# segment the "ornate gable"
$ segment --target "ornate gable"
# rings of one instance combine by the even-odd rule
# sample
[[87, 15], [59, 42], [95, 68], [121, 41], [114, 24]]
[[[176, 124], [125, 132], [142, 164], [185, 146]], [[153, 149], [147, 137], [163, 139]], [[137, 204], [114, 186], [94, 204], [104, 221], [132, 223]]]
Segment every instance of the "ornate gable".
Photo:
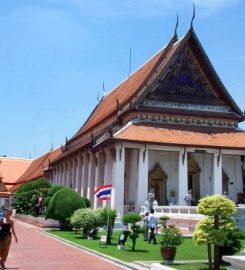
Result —
[[202, 73], [190, 50], [186, 44], [184, 47], [182, 47], [177, 56], [173, 62], [170, 69], [164, 77], [165, 78], [160, 79], [160, 83], [156, 89], [148, 97], [148, 99], [157, 100], [183, 102], [188, 103], [190, 102], [206, 104], [223, 104], [211, 87]]
[[[192, 27], [184, 37], [172, 46], [177, 48], [168, 60], [168, 64], [163, 66], [156, 71], [154, 78], [144, 91], [138, 97], [135, 103], [138, 110], [145, 113], [148, 111], [153, 112], [157, 112], [159, 118], [159, 113], [167, 115], [171, 114], [177, 117], [186, 115], [200, 118], [200, 122], [213, 125], [211, 122], [218, 120], [218, 126], [233, 126], [237, 126], [239, 122], [243, 120], [244, 116], [220, 80], [194, 32]], [[207, 116], [212, 121], [206, 123]], [[192, 121], [190, 118], [188, 121]]]

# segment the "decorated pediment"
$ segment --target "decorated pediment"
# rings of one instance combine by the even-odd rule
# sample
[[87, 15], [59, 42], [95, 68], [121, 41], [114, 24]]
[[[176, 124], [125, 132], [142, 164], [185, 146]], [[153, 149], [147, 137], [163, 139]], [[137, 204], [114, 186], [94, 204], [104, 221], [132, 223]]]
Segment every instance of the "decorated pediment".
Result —
[[181, 102], [188, 103], [192, 102], [196, 103], [222, 105], [223, 103], [212, 88], [202, 72], [190, 50], [186, 44], [178, 53], [176, 58], [172, 63], [164, 77], [160, 79], [157, 87], [148, 95], [147, 99], [152, 100], [177, 102]]

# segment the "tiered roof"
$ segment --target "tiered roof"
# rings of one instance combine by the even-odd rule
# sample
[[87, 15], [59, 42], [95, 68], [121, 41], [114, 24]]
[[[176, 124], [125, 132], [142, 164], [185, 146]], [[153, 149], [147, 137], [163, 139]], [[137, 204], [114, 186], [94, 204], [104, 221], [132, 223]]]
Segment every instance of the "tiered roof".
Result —
[[192, 145], [193, 147], [216, 148], [228, 149], [245, 150], [245, 132], [226, 129], [219, 128], [221, 129], [207, 127], [173, 126], [174, 125], [168, 126], [152, 126], [141, 124], [132, 124], [115, 134], [114, 138], [120, 141], [123, 141], [143, 143], [158, 144], [176, 146], [188, 146]]
[[[171, 135], [176, 134], [176, 140], [169, 141], [170, 144], [184, 144], [184, 142], [179, 142], [177, 138], [183, 136], [183, 130], [176, 131], [176, 127], [169, 129], [140, 126], [140, 124], [134, 127], [130, 127], [118, 136], [112, 136], [131, 120], [126, 118], [126, 114], [139, 112], [146, 109], [142, 105], [141, 101], [145, 99], [168, 74], [172, 72], [173, 65], [184, 46], [189, 50], [195, 61], [195, 63], [206, 82], [215, 97], [221, 101], [219, 105], [226, 106], [226, 112], [206, 112], [200, 111], [179, 109], [169, 110], [163, 108], [159, 108], [160, 113], [189, 115], [193, 114], [202, 115], [205, 117], [216, 116], [220, 118], [232, 119], [236, 122], [240, 122], [244, 120], [244, 115], [230, 95], [218, 76], [202, 47], [194, 31], [192, 25], [187, 33], [182, 39], [178, 40], [175, 34], [166, 47], [161, 50], [152, 58], [138, 70], [111, 92], [104, 97], [95, 108], [85, 123], [81, 128], [67, 143], [62, 155], [58, 159], [66, 156], [75, 151], [79, 150], [86, 145], [91, 145], [95, 137], [101, 136], [102, 133], [110, 128], [110, 138], [107, 136], [99, 142], [114, 139], [120, 139], [142, 141], [164, 143], [169, 143], [159, 138], [163, 135]], [[228, 132], [223, 133], [230, 135], [215, 136], [216, 140], [212, 140], [212, 132], [206, 128], [196, 136], [196, 131], [188, 132], [190, 140], [186, 140], [185, 144], [192, 145], [198, 145], [214, 147], [219, 146], [221, 147], [236, 148], [241, 140], [241, 148], [244, 148], [244, 133], [237, 132], [235, 127], [232, 133]], [[232, 137], [240, 139], [235, 143], [228, 140]], [[205, 143], [202, 136], [209, 136], [210, 140]], [[136, 139], [138, 130], [140, 139]], [[194, 141], [190, 138], [196, 138]], [[152, 136], [153, 133], [156, 137]]]
[[13, 186], [16, 181], [26, 170], [29, 167], [33, 160], [31, 159], [12, 158], [10, 157], [0, 157], [0, 176], [2, 179], [2, 181], [5, 186], [6, 191], [7, 191]]
[[9, 191], [12, 192], [14, 192], [21, 186], [25, 183], [31, 181], [35, 180], [41, 177], [45, 177], [43, 176], [45, 175], [44, 170], [47, 166], [48, 168], [49, 163], [58, 158], [59, 155], [61, 155], [61, 148], [57, 148], [56, 150], [50, 151], [46, 153], [40, 157], [34, 160], [28, 168], [17, 180], [14, 185], [14, 186], [11, 187]]

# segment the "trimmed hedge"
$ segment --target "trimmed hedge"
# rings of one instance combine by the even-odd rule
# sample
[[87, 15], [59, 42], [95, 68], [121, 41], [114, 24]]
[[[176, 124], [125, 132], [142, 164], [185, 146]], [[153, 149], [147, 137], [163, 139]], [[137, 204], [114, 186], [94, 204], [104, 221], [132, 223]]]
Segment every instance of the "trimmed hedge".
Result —
[[45, 197], [47, 193], [50, 186], [49, 182], [44, 178], [41, 178], [34, 181], [31, 181], [26, 183], [17, 190], [13, 198], [13, 205], [17, 212], [20, 213], [31, 214], [35, 214], [35, 207], [37, 203], [39, 197], [42, 192], [42, 197]]
[[64, 186], [59, 185], [55, 185], [51, 187], [48, 191], [47, 196], [44, 201], [45, 206], [48, 208], [49, 204], [51, 200], [51, 199], [56, 192], [62, 188], [64, 188]]
[[51, 218], [59, 220], [62, 229], [65, 229], [69, 227], [69, 219], [74, 212], [76, 210], [80, 208], [85, 208], [89, 206], [88, 204], [88, 200], [83, 197], [82, 197], [76, 192], [69, 188], [65, 187], [56, 192], [53, 197], [52, 197], [47, 210], [46, 214], [46, 218]]

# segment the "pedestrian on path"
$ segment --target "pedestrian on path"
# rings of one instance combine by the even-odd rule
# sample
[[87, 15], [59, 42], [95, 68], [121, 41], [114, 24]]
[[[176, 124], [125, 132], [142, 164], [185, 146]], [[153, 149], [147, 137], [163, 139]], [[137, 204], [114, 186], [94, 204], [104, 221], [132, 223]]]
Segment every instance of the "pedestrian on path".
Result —
[[157, 218], [154, 213], [154, 208], [153, 210], [152, 208], [151, 213], [149, 216], [149, 220], [150, 232], [150, 236], [148, 241], [150, 244], [153, 239], [153, 244], [157, 244], [155, 235], [157, 228]]
[[0, 264], [3, 269], [5, 269], [5, 263], [8, 256], [9, 250], [11, 243], [12, 234], [14, 235], [16, 243], [18, 242], [14, 227], [14, 222], [11, 218], [12, 212], [10, 209], [6, 209], [4, 212], [4, 217], [2, 225], [1, 223], [2, 231], [1, 229], [2, 238], [0, 248]]

